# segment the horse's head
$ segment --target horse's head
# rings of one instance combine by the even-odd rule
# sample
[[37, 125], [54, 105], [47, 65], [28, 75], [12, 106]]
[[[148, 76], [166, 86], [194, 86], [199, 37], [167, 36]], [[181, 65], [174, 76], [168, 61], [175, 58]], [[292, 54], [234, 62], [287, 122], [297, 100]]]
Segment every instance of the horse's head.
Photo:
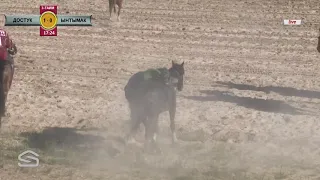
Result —
[[170, 82], [176, 86], [179, 92], [180, 91], [183, 89], [184, 66], [184, 62], [180, 63], [182, 64], [175, 63], [173, 60], [172, 62], [172, 66], [169, 70], [170, 74]]

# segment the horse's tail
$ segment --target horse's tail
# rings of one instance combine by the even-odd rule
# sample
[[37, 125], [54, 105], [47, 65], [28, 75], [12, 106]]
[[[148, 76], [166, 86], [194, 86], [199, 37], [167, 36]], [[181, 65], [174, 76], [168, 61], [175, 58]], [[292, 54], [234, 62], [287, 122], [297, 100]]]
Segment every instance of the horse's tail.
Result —
[[0, 61], [0, 117], [4, 116], [5, 112], [5, 98], [4, 85], [3, 78], [4, 80], [4, 75], [5, 61]]
[[126, 85], [124, 89], [125, 93], [125, 96], [128, 101], [131, 97], [131, 93], [132, 95], [131, 91], [132, 91], [128, 85]]

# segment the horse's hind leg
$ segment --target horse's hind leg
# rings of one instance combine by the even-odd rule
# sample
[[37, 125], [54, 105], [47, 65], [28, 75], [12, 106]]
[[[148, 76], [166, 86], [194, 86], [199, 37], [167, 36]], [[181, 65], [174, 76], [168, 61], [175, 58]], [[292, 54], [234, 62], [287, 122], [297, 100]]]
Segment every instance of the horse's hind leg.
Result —
[[130, 127], [129, 132], [126, 136], [126, 144], [130, 142], [134, 142], [134, 138], [133, 138], [137, 131], [139, 127], [141, 122], [144, 120], [142, 115], [138, 108], [134, 108], [133, 106], [130, 106], [130, 119], [131, 117], [130, 122]]
[[153, 116], [148, 116], [148, 120], [147, 118], [145, 122], [144, 120], [145, 130], [145, 148], [147, 151], [152, 150], [156, 152], [161, 153], [161, 149], [158, 147], [157, 142], [158, 123], [158, 121], [159, 115], [151, 115]]
[[175, 127], [175, 121], [174, 114], [173, 116], [170, 112], [170, 127], [172, 135], [172, 143], [174, 144], [178, 141], [176, 136]]
[[119, 7], [118, 11], [117, 20], [120, 21], [120, 15], [121, 7]]
[[114, 0], [113, 6], [114, 10], [115, 15], [116, 14], [116, 10], [117, 0]]
[[111, 21], [112, 15], [112, 11], [114, 7], [114, 3], [115, 5], [114, 1], [116, 0], [109, 0], [109, 11], [110, 17], [109, 18]]

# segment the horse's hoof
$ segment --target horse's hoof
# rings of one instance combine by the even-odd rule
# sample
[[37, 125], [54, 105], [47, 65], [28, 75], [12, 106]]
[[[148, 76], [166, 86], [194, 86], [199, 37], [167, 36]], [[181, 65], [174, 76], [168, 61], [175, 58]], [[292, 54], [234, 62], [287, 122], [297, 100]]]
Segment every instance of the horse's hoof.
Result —
[[126, 137], [125, 140], [125, 145], [132, 144], [136, 144], [136, 142], [134, 138], [130, 137]]
[[176, 134], [177, 133], [173, 133], [172, 138], [172, 145], [174, 145], [178, 143], [178, 140]]
[[151, 144], [147, 142], [147, 143], [144, 144], [144, 149], [142, 150], [146, 153], [148, 153], [152, 152], [152, 148]]
[[159, 154], [162, 155], [163, 153], [162, 149], [161, 148], [157, 146], [156, 148], [155, 146], [154, 152], [155, 154]]
[[157, 145], [153, 143], [148, 143], [146, 144], [145, 144], [144, 148], [144, 152], [150, 154], [163, 154], [161, 148]]
[[175, 148], [179, 146], [180, 143], [176, 141], [174, 142], [172, 142], [171, 147]]

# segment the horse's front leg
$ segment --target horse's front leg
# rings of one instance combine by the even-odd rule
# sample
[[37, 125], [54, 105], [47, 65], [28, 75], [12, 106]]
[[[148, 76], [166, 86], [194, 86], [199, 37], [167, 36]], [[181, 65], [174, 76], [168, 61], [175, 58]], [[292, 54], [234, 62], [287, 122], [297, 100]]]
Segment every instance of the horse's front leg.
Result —
[[139, 113], [135, 107], [134, 109], [131, 105], [130, 109], [131, 113], [130, 111], [130, 125], [128, 134], [126, 135], [125, 142], [127, 144], [133, 142], [134, 142], [134, 136], [136, 133], [136, 132], [140, 125]]
[[176, 144], [178, 140], [177, 140], [175, 128], [175, 122], [176, 106], [176, 96], [172, 96], [171, 98], [171, 102], [169, 106], [169, 110], [170, 122], [170, 127], [172, 135], [172, 144]]
[[15, 68], [13, 64], [11, 66], [11, 74], [8, 88], [8, 92], [10, 89], [12, 84], [14, 73], [14, 68]]
[[12, 80], [9, 76], [9, 74], [5, 72], [4, 75], [3, 83], [4, 95], [4, 103], [5, 107], [3, 116], [6, 116], [7, 107], [6, 106], [7, 98], [8, 94], [11, 84], [11, 80]]
[[117, 21], [121, 21], [120, 14], [120, 12], [121, 8], [119, 6], [117, 17]]
[[120, 18], [120, 14], [122, 7], [123, 0], [119, 0], [118, 3], [118, 7], [117, 20], [120, 21], [121, 19]]

